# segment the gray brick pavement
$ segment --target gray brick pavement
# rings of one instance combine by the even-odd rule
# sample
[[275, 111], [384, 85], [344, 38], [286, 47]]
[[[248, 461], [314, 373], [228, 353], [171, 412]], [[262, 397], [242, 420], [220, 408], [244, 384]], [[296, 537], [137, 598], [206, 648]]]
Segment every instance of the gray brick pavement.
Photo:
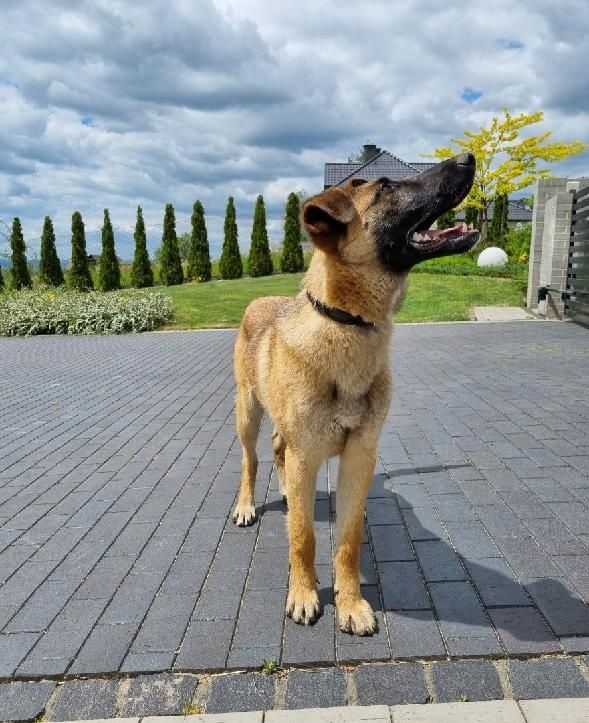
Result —
[[0, 339], [0, 362], [3, 372], [0, 411], [0, 678], [254, 668], [270, 657], [285, 665], [377, 660], [586, 652], [589, 638], [589, 390], [578, 382], [589, 374], [589, 334], [579, 327], [562, 323], [399, 326], [394, 339], [395, 398], [381, 439], [380, 458], [367, 507], [367, 529], [362, 554], [362, 583], [378, 614], [379, 632], [370, 639], [353, 638], [336, 630], [330, 563], [337, 464], [331, 461], [320, 474], [316, 509], [318, 548], [317, 564], [324, 615], [313, 628], [301, 628], [283, 620], [283, 609], [288, 578], [285, 514], [273, 472], [268, 423], [264, 423], [259, 448], [260, 462], [256, 498], [261, 520], [251, 528], [237, 530], [228, 519], [238, 486], [241, 452], [234, 434], [232, 360], [233, 331], [139, 335], [125, 337]]

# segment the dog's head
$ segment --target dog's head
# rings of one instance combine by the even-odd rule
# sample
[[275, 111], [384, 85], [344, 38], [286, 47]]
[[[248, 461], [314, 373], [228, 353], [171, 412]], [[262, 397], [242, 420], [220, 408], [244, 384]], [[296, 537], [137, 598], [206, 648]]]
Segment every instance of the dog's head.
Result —
[[384, 178], [374, 181], [353, 180], [344, 186], [331, 188], [307, 200], [303, 207], [302, 215], [304, 226], [315, 246], [352, 264], [359, 263], [375, 257], [390, 272], [406, 272], [422, 260], [468, 251], [478, 241], [478, 231], [468, 229], [464, 223], [445, 230], [430, 230], [430, 226], [441, 215], [461, 202], [469, 192], [475, 175], [475, 160], [472, 154], [466, 153], [443, 162], [416, 176], [400, 180]]

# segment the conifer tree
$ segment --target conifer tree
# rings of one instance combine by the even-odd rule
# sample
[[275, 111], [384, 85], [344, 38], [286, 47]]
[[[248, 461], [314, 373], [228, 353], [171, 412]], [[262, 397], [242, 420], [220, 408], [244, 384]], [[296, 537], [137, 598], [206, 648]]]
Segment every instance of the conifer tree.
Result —
[[257, 277], [271, 275], [273, 271], [273, 264], [269, 246], [266, 224], [266, 218], [264, 201], [262, 195], [259, 195], [256, 201], [251, 238], [251, 244], [248, 259], [248, 272], [251, 277]]
[[0, 290], [1, 292], [4, 288], [4, 281], [1, 266], [0, 268]]
[[205, 282], [210, 280], [212, 275], [210, 255], [207, 232], [204, 215], [204, 208], [198, 199], [194, 204], [191, 219], [192, 232], [191, 235], [187, 274], [189, 278]]
[[161, 250], [161, 259], [160, 276], [163, 284], [167, 286], [173, 285], [182, 284], [184, 279], [182, 264], [178, 244], [175, 225], [175, 212], [172, 204], [166, 204], [165, 211], [163, 232]]
[[220, 274], [223, 279], [233, 279], [240, 278], [243, 273], [243, 266], [238, 243], [238, 234], [236, 220], [236, 216], [233, 197], [229, 197], [226, 212], [224, 226], [224, 239], [221, 257], [219, 264]]
[[456, 220], [455, 213], [454, 209], [450, 209], [440, 216], [437, 220], [437, 228], [441, 230], [451, 228], [456, 224]]
[[93, 283], [89, 268], [88, 259], [86, 251], [86, 245], [84, 224], [80, 213], [77, 210], [72, 216], [72, 254], [68, 280], [70, 287], [82, 291], [88, 290], [93, 288]]
[[284, 227], [284, 240], [280, 264], [282, 273], [296, 273], [304, 270], [304, 258], [301, 240], [300, 207], [299, 196], [294, 192], [289, 194], [287, 201], [286, 207]]
[[113, 230], [108, 210], [104, 208], [104, 218], [102, 230], [102, 251], [100, 259], [98, 283], [101, 290], [106, 291], [116, 290], [120, 288], [120, 266], [115, 251], [115, 243]]
[[64, 276], [56, 249], [55, 236], [52, 221], [50, 217], [46, 216], [44, 220], [41, 242], [39, 273], [40, 281], [44, 284], [55, 286], [59, 286], [64, 284]]
[[137, 217], [134, 235], [135, 247], [134, 258], [130, 273], [132, 286], [136, 288], [143, 288], [153, 286], [154, 278], [147, 248], [147, 244], [144, 220], [141, 206], [137, 207]]
[[507, 230], [508, 208], [509, 210], [508, 197], [505, 195], [500, 195], [495, 198], [493, 206], [493, 217], [489, 228], [488, 237], [493, 243], [501, 245]]
[[19, 290], [23, 288], [30, 288], [32, 284], [26, 257], [26, 249], [20, 219], [16, 216], [13, 221], [11, 237], [10, 238], [12, 268], [11, 281], [11, 287], [15, 290]]

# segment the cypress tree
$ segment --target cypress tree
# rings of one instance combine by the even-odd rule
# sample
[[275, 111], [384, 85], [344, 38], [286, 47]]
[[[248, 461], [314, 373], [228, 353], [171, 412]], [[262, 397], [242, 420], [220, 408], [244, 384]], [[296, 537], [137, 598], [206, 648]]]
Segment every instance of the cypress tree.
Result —
[[494, 243], [501, 244], [507, 228], [508, 200], [507, 195], [500, 195], [495, 198], [493, 208], [493, 215], [488, 234], [488, 239]]
[[251, 277], [258, 277], [272, 274], [273, 270], [273, 264], [269, 246], [266, 224], [265, 206], [262, 195], [259, 195], [256, 201], [251, 238], [251, 243], [248, 261], [248, 272]]
[[30, 288], [32, 284], [27, 262], [25, 250], [25, 246], [20, 219], [16, 216], [13, 221], [12, 231], [10, 239], [10, 244], [12, 252], [11, 258], [12, 264], [12, 272], [11, 285], [13, 289], [18, 290], [25, 288]]
[[50, 217], [46, 216], [44, 220], [41, 242], [40, 260], [39, 269], [39, 278], [42, 283], [53, 286], [59, 286], [64, 284], [64, 276], [56, 249], [55, 240], [55, 236], [52, 221]]
[[444, 229], [451, 228], [456, 225], [456, 218], [454, 209], [450, 209], [440, 216], [437, 221], [437, 228], [441, 230]]
[[153, 272], [148, 254], [145, 227], [141, 206], [137, 207], [137, 217], [134, 235], [135, 247], [134, 258], [130, 273], [132, 286], [136, 288], [152, 287], [154, 281]]
[[113, 230], [108, 210], [104, 208], [104, 220], [102, 230], [102, 251], [100, 259], [98, 280], [99, 288], [103, 291], [112, 291], [120, 288], [120, 266], [115, 251], [115, 243]]
[[86, 245], [84, 223], [80, 214], [77, 210], [72, 216], [72, 254], [69, 275], [69, 284], [71, 288], [83, 291], [88, 290], [93, 288], [93, 283], [89, 268], [86, 250]]
[[191, 219], [192, 230], [189, 256], [187, 274], [189, 278], [198, 280], [202, 282], [206, 282], [210, 280], [212, 276], [210, 254], [207, 232], [204, 216], [204, 208], [198, 199], [194, 204]]
[[478, 224], [479, 213], [478, 209], [472, 206], [465, 206], [465, 221], [468, 225], [472, 225], [474, 227]]
[[224, 239], [221, 257], [219, 264], [220, 274], [223, 279], [233, 279], [240, 278], [243, 273], [243, 266], [238, 243], [238, 234], [236, 220], [236, 216], [233, 197], [229, 197], [226, 212], [224, 226]]
[[296, 273], [304, 270], [304, 256], [301, 241], [300, 210], [299, 196], [295, 193], [290, 193], [287, 199], [284, 227], [284, 240], [280, 264], [282, 273]]
[[0, 267], [0, 290], [1, 292], [4, 288], [4, 281], [1, 266]]
[[160, 276], [163, 284], [167, 286], [171, 285], [182, 284], [184, 279], [183, 271], [176, 233], [175, 224], [175, 214], [172, 204], [166, 204], [165, 211], [163, 232], [161, 250], [161, 259]]

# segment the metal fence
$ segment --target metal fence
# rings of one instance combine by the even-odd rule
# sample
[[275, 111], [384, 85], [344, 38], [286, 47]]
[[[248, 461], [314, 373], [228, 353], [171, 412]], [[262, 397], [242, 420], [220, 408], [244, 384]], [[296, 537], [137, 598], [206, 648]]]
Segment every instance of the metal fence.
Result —
[[565, 314], [575, 321], [589, 326], [589, 186], [574, 193], [571, 222], [571, 238], [567, 276], [567, 290], [565, 296]]

